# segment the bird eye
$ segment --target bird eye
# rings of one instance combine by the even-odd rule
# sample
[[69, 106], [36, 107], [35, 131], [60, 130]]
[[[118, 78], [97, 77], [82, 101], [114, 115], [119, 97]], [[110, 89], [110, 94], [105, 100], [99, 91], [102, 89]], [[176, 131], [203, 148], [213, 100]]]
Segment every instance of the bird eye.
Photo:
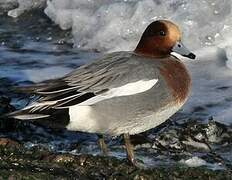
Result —
[[160, 31], [159, 34], [161, 36], [165, 36], [166, 35], [164, 31]]

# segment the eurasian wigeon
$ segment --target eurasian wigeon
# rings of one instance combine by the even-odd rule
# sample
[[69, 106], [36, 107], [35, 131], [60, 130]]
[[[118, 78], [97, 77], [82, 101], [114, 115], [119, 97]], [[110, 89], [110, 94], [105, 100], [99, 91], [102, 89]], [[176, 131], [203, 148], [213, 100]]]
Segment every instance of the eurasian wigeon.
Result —
[[160, 20], [151, 23], [144, 32], [135, 50], [127, 52], [126, 51], [110, 53], [100, 58], [89, 64], [80, 67], [64, 77], [43, 82], [29, 87], [23, 88], [26, 92], [33, 94], [38, 95], [38, 99], [30, 105], [18, 111], [11, 113], [12, 117], [23, 120], [36, 120], [49, 126], [65, 128], [74, 131], [80, 131], [99, 134], [101, 137], [99, 141], [102, 151], [106, 153], [106, 147], [102, 135], [105, 134], [115, 136], [123, 134], [124, 136], [128, 160], [133, 163], [135, 162], [133, 151], [130, 141], [129, 135], [140, 133], [160, 125], [181, 108], [188, 96], [190, 90], [191, 82], [190, 76], [184, 64], [176, 57], [170, 54], [173, 52], [180, 53], [180, 55], [194, 59], [195, 55], [185, 48], [181, 41], [181, 34], [179, 28], [171, 22], [166, 20]]

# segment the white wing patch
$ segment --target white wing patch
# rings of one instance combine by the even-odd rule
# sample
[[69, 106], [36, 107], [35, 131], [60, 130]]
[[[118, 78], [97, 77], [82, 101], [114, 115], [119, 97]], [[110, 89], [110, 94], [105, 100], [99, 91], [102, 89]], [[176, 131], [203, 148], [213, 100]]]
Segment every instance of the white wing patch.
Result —
[[152, 88], [158, 81], [158, 79], [154, 79], [150, 80], [142, 80], [135, 82], [126, 84], [122, 86], [115, 88], [113, 88], [108, 91], [107, 92], [89, 99], [77, 105], [84, 106], [92, 105], [94, 104], [101, 101], [115, 97], [126, 96], [128, 96], [138, 94], [146, 91]]

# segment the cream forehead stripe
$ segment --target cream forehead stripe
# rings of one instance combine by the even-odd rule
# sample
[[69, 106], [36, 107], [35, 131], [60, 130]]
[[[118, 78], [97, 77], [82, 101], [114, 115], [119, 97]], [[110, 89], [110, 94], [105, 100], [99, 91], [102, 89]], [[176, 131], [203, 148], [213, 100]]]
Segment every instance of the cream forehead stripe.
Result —
[[174, 41], [182, 39], [181, 38], [181, 33], [179, 28], [174, 24], [170, 23], [166, 23], [167, 26], [169, 31], [168, 30], [169, 34], [169, 38]]
[[108, 91], [107, 92], [100, 95], [98, 95], [79, 104], [77, 105], [79, 106], [83, 105], [81, 106], [91, 105], [101, 101], [115, 97], [126, 96], [134, 95], [140, 93], [144, 92], [152, 88], [158, 81], [158, 79], [154, 79], [150, 80], [142, 80], [135, 82], [126, 84], [122, 86], [115, 88], [113, 88]]

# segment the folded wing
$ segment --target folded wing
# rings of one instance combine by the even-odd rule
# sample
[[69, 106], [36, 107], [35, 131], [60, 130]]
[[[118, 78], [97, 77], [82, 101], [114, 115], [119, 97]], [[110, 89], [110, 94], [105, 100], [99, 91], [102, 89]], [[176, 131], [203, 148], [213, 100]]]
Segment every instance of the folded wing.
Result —
[[66, 109], [74, 105], [91, 105], [106, 99], [122, 96], [132, 95], [146, 91], [154, 86], [158, 82], [157, 73], [149, 73], [143, 72], [145, 68], [145, 64], [141, 65], [139, 60], [137, 61], [131, 58], [132, 54], [126, 53], [113, 53], [106, 56], [102, 59], [97, 60], [89, 64], [83, 66], [74, 71], [62, 78], [47, 81], [34, 85], [20, 88], [22, 91], [39, 96], [38, 100], [21, 110], [11, 113], [10, 116], [19, 119], [32, 119], [45, 118], [55, 114], [59, 111]]

